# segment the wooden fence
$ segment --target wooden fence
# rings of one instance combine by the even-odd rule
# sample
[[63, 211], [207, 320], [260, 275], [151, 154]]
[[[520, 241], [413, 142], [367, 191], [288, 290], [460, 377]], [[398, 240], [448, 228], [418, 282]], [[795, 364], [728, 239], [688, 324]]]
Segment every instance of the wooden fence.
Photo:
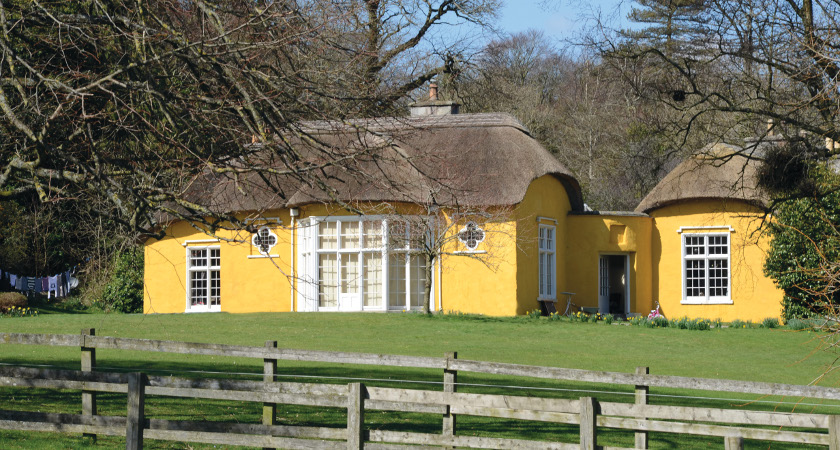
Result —
[[[607, 448], [597, 444], [597, 429], [606, 428], [636, 431], [635, 448], [647, 448], [648, 431], [721, 437], [727, 449], [741, 448], [745, 439], [824, 445], [840, 450], [840, 419], [833, 415], [752, 411], [647, 404], [650, 386], [840, 400], [840, 390], [831, 388], [651, 375], [643, 368], [632, 374], [459, 360], [454, 353], [437, 358], [278, 349], [272, 340], [263, 347], [251, 347], [94, 336], [94, 330], [85, 330], [79, 335], [47, 335], [0, 333], [0, 344], [21, 344], [77, 346], [81, 349], [82, 372], [0, 366], [0, 386], [82, 390], [82, 415], [0, 410], [0, 429], [62, 432], [126, 436], [126, 448], [142, 448], [143, 438], [215, 444], [289, 448], [399, 448], [410, 445], [474, 448]], [[162, 377], [138, 373], [123, 374], [96, 372], [96, 348], [261, 358], [264, 362], [264, 381]], [[339, 385], [276, 382], [277, 360], [343, 363], [441, 369], [443, 373], [444, 391], [373, 387], [358, 383]], [[456, 392], [458, 371], [636, 386], [635, 403], [599, 402], [596, 398], [560, 399]], [[144, 416], [145, 395], [257, 402], [263, 404], [263, 424], [214, 423], [149, 419]], [[456, 435], [456, 416], [464, 415], [579, 425], [580, 437], [578, 444]], [[364, 429], [365, 410], [403, 411], [442, 415], [441, 434], [401, 432]], [[276, 404], [347, 408], [347, 428], [299, 427], [276, 425]], [[96, 415], [96, 392], [127, 393], [126, 417]]]

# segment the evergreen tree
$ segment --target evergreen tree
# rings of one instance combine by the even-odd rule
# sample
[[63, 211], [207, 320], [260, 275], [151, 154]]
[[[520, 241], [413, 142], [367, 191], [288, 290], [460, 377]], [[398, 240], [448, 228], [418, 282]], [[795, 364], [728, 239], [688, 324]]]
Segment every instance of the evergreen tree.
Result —
[[624, 31], [627, 37], [634, 40], [640, 45], [656, 49], [668, 55], [677, 56], [696, 57], [699, 51], [704, 45], [707, 34], [706, 24], [708, 23], [706, 0], [636, 0], [637, 6], [632, 8], [628, 16], [629, 20], [641, 25], [641, 29]]

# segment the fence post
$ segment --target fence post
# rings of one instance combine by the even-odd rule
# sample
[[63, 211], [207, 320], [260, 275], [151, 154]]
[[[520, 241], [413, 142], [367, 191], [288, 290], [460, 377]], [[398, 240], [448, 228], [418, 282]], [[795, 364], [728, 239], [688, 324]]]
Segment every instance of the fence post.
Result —
[[[635, 390], [635, 401], [636, 405], [647, 405], [649, 396], [649, 386], [645, 385], [636, 385]], [[648, 449], [648, 431], [637, 431], [635, 434], [635, 449]], [[636, 375], [649, 375], [649, 367], [636, 367]], [[646, 419], [646, 415], [638, 415], [636, 419]]]
[[[446, 366], [444, 370], [443, 387], [443, 392], [448, 393], [454, 393], [457, 389], [457, 371], [449, 369], [451, 361], [457, 359], [457, 352], [449, 352], [445, 354], [446, 362]], [[452, 405], [446, 404], [446, 411], [443, 417], [442, 435], [447, 436], [454, 436], [456, 427], [456, 416], [450, 410]]]
[[726, 436], [725, 439], [725, 450], [743, 450], [743, 438], [739, 436]]
[[[268, 383], [272, 383], [276, 381], [277, 365], [277, 358], [264, 358], [264, 382]], [[276, 419], [277, 403], [263, 403], [263, 407], [262, 424], [272, 426], [276, 424]], [[265, 348], [277, 348], [277, 341], [265, 341]], [[266, 446], [264, 449], [268, 449]]]
[[364, 448], [364, 406], [366, 394], [366, 389], [363, 383], [350, 383], [348, 386], [347, 426], [348, 437], [347, 442], [347, 450], [359, 450]]
[[580, 397], [580, 450], [595, 450], [597, 447], [597, 439], [596, 426], [598, 410], [597, 400], [592, 397]]
[[[96, 352], [95, 348], [86, 346], [86, 336], [95, 336], [95, 328], [81, 330], [80, 342], [81, 352], [81, 372], [94, 372], [96, 364]], [[82, 390], [82, 414], [85, 416], [93, 416], [97, 414], [96, 393], [93, 391]], [[83, 436], [92, 438], [95, 442], [96, 438], [96, 434], [84, 433]]]
[[128, 373], [128, 391], [127, 410], [126, 433], [126, 450], [139, 450], [143, 448], [143, 434], [145, 418], [144, 413], [145, 394], [146, 376], [141, 373]]
[[831, 415], [828, 417], [829, 421], [829, 450], [840, 450], [840, 416], [835, 415]]

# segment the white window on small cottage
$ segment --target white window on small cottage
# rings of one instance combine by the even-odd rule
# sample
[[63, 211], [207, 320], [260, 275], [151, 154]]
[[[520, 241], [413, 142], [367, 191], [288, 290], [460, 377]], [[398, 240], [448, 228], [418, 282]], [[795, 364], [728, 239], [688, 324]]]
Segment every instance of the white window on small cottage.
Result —
[[276, 234], [273, 233], [269, 227], [264, 226], [259, 228], [252, 238], [252, 243], [258, 250], [261, 255], [269, 255], [272, 248], [276, 245], [278, 240]]
[[220, 311], [220, 247], [187, 247], [187, 270], [189, 283], [187, 293], [187, 312], [209, 312]]
[[546, 225], [540, 225], [538, 242], [539, 252], [539, 300], [556, 299], [556, 247], [555, 234], [556, 230], [554, 226]]
[[683, 303], [692, 304], [700, 304], [731, 303], [730, 238], [729, 233], [717, 233], [689, 234], [682, 234], [683, 254]]
[[485, 233], [474, 221], [470, 221], [459, 231], [458, 236], [459, 240], [464, 244], [469, 251], [474, 251], [485, 238]]
[[409, 223], [397, 220], [368, 216], [355, 217], [332, 217], [303, 219], [299, 223], [300, 262], [299, 269], [301, 284], [298, 296], [299, 310], [310, 311], [408, 310], [421, 308], [425, 281], [425, 259], [418, 254], [417, 239]]

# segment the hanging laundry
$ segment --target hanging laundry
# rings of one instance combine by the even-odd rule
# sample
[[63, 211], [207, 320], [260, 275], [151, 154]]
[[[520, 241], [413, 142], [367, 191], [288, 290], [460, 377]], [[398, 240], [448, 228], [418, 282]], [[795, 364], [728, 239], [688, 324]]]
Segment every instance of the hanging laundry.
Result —
[[50, 276], [47, 280], [48, 287], [47, 288], [48, 296], [48, 300], [53, 294], [57, 299], [58, 295], [58, 276]]

